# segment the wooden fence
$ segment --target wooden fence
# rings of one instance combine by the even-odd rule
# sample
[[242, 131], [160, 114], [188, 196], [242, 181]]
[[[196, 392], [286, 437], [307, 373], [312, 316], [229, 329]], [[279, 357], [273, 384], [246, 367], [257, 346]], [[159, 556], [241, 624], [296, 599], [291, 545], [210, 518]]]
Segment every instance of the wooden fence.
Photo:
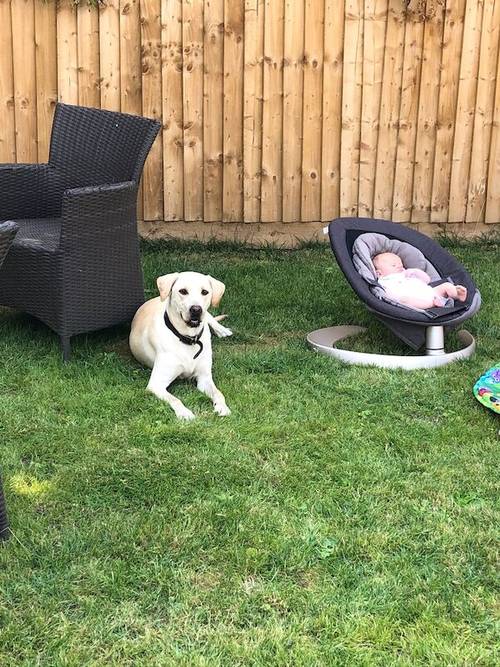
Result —
[[500, 67], [499, 50], [500, 0], [385, 0], [108, 0], [98, 8], [48, 0], [0, 0], [0, 162], [45, 161], [55, 100], [130, 112], [161, 119], [164, 127], [148, 159], [143, 180], [142, 213], [145, 220], [298, 222], [328, 220], [338, 215], [372, 215], [404, 222], [500, 222]]

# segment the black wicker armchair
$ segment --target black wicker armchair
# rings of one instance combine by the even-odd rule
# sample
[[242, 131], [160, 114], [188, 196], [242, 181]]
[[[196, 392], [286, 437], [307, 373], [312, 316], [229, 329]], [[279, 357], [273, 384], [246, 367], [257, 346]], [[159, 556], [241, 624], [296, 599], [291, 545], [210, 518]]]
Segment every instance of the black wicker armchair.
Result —
[[55, 111], [48, 164], [20, 165], [0, 165], [0, 220], [15, 220], [19, 227], [18, 234], [0, 271], [0, 304], [19, 309], [40, 319], [60, 336], [65, 360], [70, 357], [70, 340], [72, 336], [129, 321], [144, 300], [143, 283], [137, 231], [136, 204], [139, 182], [145, 160], [160, 127], [157, 121], [136, 116], [89, 108], [58, 104]]
[[[0, 225], [0, 267], [1, 267], [14, 238], [18, 230], [18, 226], [12, 222], [6, 222]], [[9, 534], [8, 527], [8, 523], [1, 476], [0, 478], [0, 540], [7, 539]]]

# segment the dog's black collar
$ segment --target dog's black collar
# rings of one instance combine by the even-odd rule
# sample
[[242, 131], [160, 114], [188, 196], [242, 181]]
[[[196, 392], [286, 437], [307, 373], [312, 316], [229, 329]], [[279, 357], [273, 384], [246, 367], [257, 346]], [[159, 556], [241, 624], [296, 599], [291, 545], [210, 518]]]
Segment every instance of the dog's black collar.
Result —
[[200, 355], [203, 350], [203, 344], [200, 339], [203, 333], [204, 328], [195, 336], [189, 336], [181, 334], [174, 326], [170, 320], [168, 316], [166, 309], [164, 315], [164, 320], [165, 324], [170, 331], [183, 343], [187, 345], [198, 345], [200, 349], [198, 351], [194, 356], [193, 359], [195, 359]]

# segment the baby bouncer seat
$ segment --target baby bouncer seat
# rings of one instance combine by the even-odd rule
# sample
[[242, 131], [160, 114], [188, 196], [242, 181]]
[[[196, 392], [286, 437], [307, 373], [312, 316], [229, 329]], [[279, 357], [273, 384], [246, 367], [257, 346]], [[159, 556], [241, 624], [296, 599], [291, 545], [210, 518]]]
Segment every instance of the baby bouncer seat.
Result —
[[[458, 338], [463, 347], [457, 351], [446, 353], [444, 345], [444, 332], [453, 329], [476, 313], [480, 307], [481, 297], [470, 275], [457, 259], [435, 241], [421, 233], [397, 223], [367, 218], [339, 218], [330, 223], [328, 230], [331, 246], [336, 259], [349, 284], [370, 311], [399, 338], [415, 351], [425, 347], [425, 355], [387, 355], [358, 352], [336, 348], [335, 344], [345, 338], [363, 332], [364, 328], [351, 325], [330, 327], [312, 332], [307, 337], [309, 343], [315, 350], [351, 364], [375, 365], [380, 367], [412, 369], [442, 366], [454, 361], [470, 357], [475, 351], [475, 341], [471, 334], [465, 330], [459, 331]], [[382, 288], [378, 286], [371, 258], [382, 252], [393, 252], [401, 257], [406, 268], [420, 268], [430, 275], [432, 286], [446, 281], [467, 287], [467, 298], [462, 302], [457, 301], [442, 307], [435, 307], [424, 311], [410, 308], [385, 299]]]

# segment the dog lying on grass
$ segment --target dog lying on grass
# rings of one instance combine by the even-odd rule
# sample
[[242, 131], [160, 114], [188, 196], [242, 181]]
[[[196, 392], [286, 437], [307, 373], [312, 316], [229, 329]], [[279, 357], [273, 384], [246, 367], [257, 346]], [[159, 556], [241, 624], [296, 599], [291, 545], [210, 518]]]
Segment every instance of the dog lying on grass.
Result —
[[209, 307], [218, 305], [225, 291], [225, 284], [209, 276], [194, 272], [170, 273], [157, 279], [160, 296], [148, 301], [140, 307], [133, 319], [129, 341], [131, 352], [140, 363], [153, 369], [146, 389], [170, 405], [179, 419], [191, 420], [196, 417], [180, 400], [168, 391], [168, 387], [177, 378], [195, 378], [198, 389], [212, 400], [215, 412], [221, 416], [229, 415], [230, 411], [223, 395], [214, 383], [212, 376], [212, 350], [210, 328], [219, 337], [231, 336], [232, 332], [218, 321], [224, 316], [216, 318], [207, 311]]

